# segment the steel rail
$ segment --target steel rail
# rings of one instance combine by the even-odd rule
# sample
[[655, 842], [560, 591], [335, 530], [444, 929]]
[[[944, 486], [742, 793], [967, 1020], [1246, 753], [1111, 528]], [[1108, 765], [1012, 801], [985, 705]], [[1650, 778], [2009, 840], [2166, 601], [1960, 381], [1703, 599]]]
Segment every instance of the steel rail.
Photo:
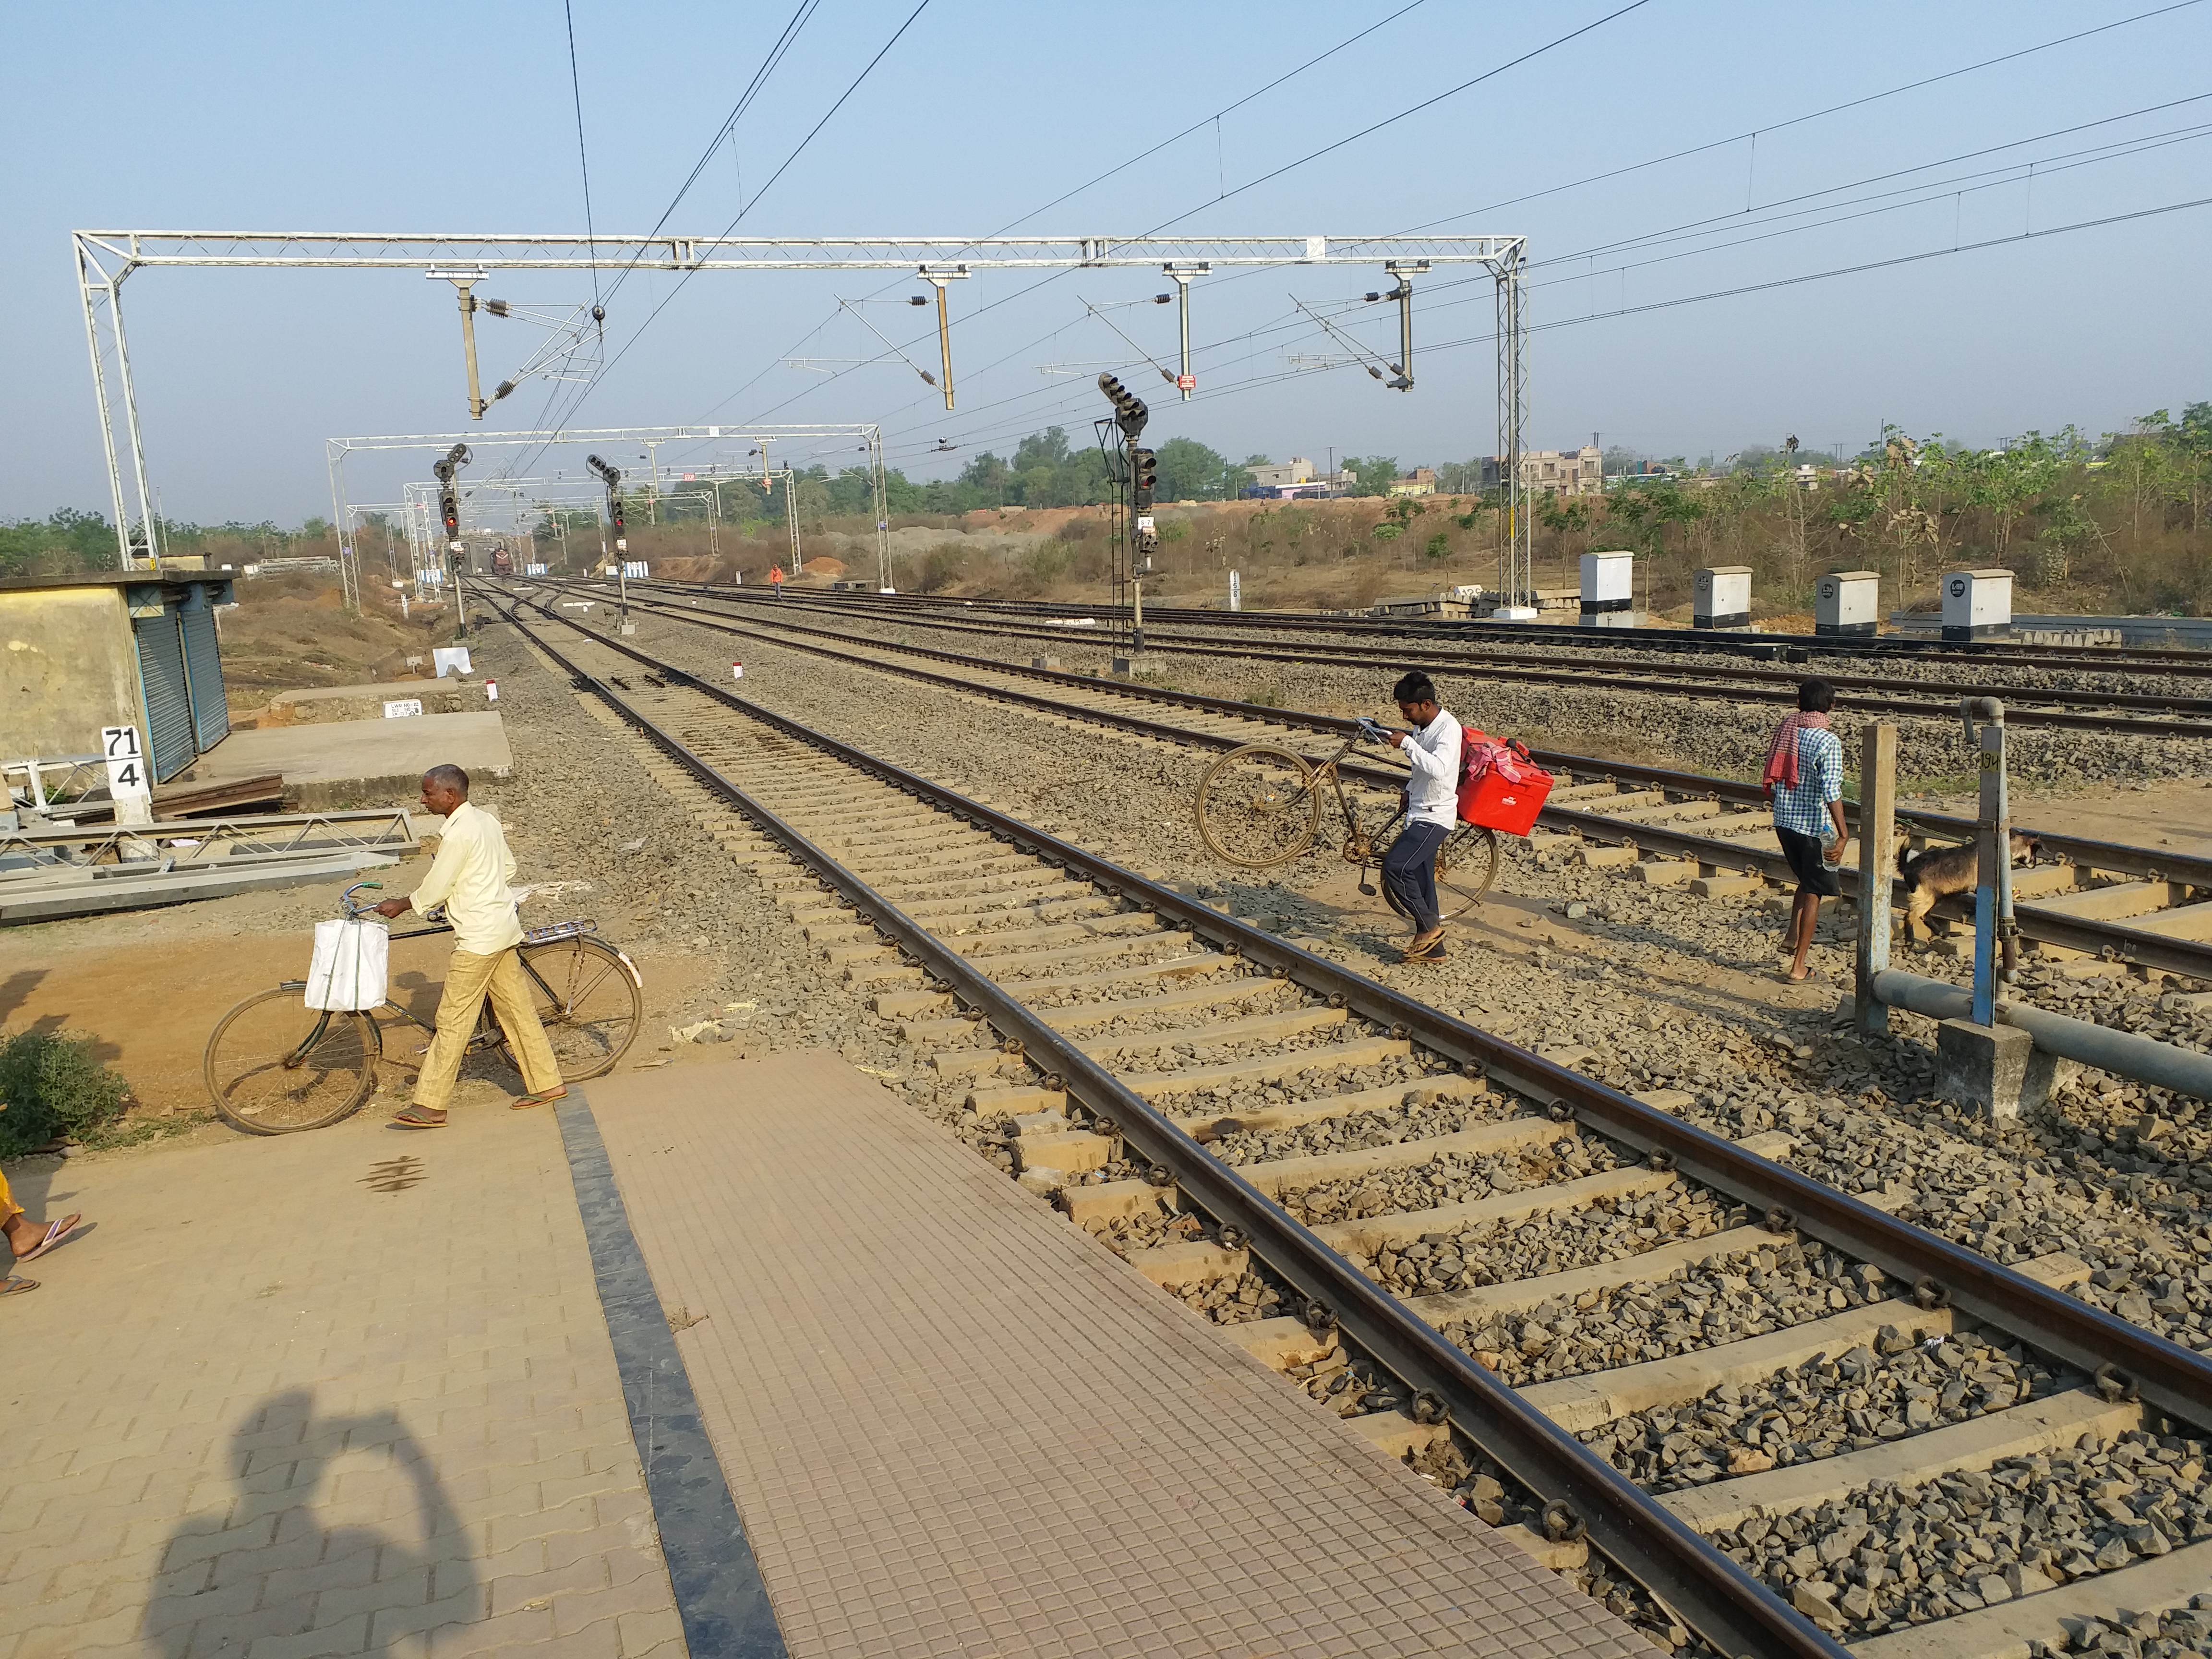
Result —
[[[1946, 679], [1939, 681], [1866, 674], [1828, 674], [1838, 690], [1876, 690], [1885, 687], [1948, 696], [2023, 698], [2091, 708], [2170, 711], [2188, 714], [2212, 714], [2212, 697], [2085, 690], [2058, 690]], [[1680, 681], [1697, 688], [1723, 678], [1778, 688], [1771, 701], [1792, 696], [1803, 674], [1790, 669], [1750, 666], [1708, 667], [1686, 664], [1638, 662], [1622, 669], [1600, 667], [1576, 676], [1603, 687], [1621, 684], [1621, 676], [1630, 672]], [[1462, 666], [1494, 672], [1499, 665], [1544, 667], [1559, 662], [1558, 655], [1527, 651], [1502, 651], [1480, 647], [1480, 656], [1431, 658], [1431, 667]], [[1148, 645], [1209, 646], [1231, 654], [1254, 654], [1231, 635], [1192, 632], [1159, 640], [1148, 635]], [[1152, 613], [1157, 626], [1188, 628], [1218, 625], [1219, 612], [1160, 612]], [[1371, 654], [1347, 661], [1398, 662], [1404, 653], [1354, 643], [1328, 647], [1340, 653], [1363, 651]], [[1577, 633], [1557, 643], [1561, 647], [1586, 644], [1588, 634]], [[2130, 665], [2102, 665], [2105, 672]], [[2166, 724], [2155, 724], [2157, 731], [2171, 730]]]
[[[984, 694], [1061, 716], [1127, 730], [1162, 741], [1224, 750], [1243, 746], [1241, 739], [1081, 706], [912, 667], [890, 667], [859, 652], [823, 646], [794, 647], [742, 622], [634, 599], [632, 607], [720, 631], [795, 648], [970, 694]], [[2212, 980], [2212, 945], [2170, 938], [2108, 921], [2075, 917], [2025, 900], [2015, 905], [2015, 917], [2024, 938], [2101, 957], [2112, 955], [2194, 979]], [[1540, 824], [1603, 842], [1659, 851], [1787, 883], [1796, 877], [1784, 854], [1653, 824], [1621, 823], [1603, 813], [1571, 806], [1547, 806], [1539, 815]], [[1085, 690], [1103, 690], [1248, 720], [1298, 726], [1340, 737], [1357, 734], [1357, 721], [1154, 688], [1103, 684], [1094, 677], [1018, 666], [918, 647], [898, 646], [907, 654]], [[2078, 866], [2212, 888], [2212, 860], [2160, 853], [2019, 827]], [[1756, 786], [1541, 750], [1530, 751], [1540, 764], [1559, 772], [1626, 777], [1693, 796], [1763, 805], [1765, 797]], [[1404, 771], [1368, 762], [1345, 760], [1338, 767], [1345, 777], [1395, 790], [1403, 787]], [[1973, 820], [1946, 815], [1899, 812], [1899, 819], [1967, 839], [1973, 832]], [[799, 624], [771, 622], [765, 626], [842, 641], [848, 637]], [[1855, 899], [1860, 889], [1856, 866], [1839, 870], [1844, 892]], [[1936, 907], [1936, 914], [1953, 917], [1967, 913], [1961, 901], [1946, 900]], [[1856, 805], [1846, 808], [1850, 823], [1858, 823]]]
[[[2029, 646], [2009, 641], [1954, 641], [1899, 635], [1831, 636], [1643, 628], [1556, 630], [1571, 635], [1576, 644], [1612, 649], [1654, 649], [1749, 656], [1759, 660], [1808, 661], [1811, 653], [1961, 663], [1996, 663], [2105, 671], [2150, 669], [2194, 678], [2212, 678], [2212, 653], [2193, 647], [2075, 647]], [[1259, 611], [1229, 612], [1206, 607], [1161, 605], [1152, 614], [1164, 623], [1197, 623], [1287, 631], [1336, 631], [1450, 641], [1486, 638], [1525, 645], [1542, 634], [1528, 624], [1484, 620]], [[1091, 614], [1105, 608], [1061, 602], [982, 599], [960, 602], [1007, 616]], [[866, 603], [888, 609], [921, 608], [946, 604], [921, 594], [867, 595]], [[813, 592], [800, 595], [810, 603], [841, 607], [854, 604], [853, 596]]]
[[[1452, 1423], [1540, 1498], [1567, 1502], [1601, 1550], [1724, 1653], [1846, 1659], [1848, 1650], [1784, 1604], [1773, 1591], [1400, 1304], [1061, 1033], [774, 811], [509, 612], [507, 618], [563, 670], [829, 884], [907, 957], [945, 985], [1096, 1116], [1112, 1121], [1121, 1135], [1219, 1221], [1243, 1228], [1255, 1251], [1333, 1313], [1339, 1328], [1411, 1387], [1436, 1394]], [[595, 643], [986, 831], [1129, 895], [1225, 950], [1304, 976], [1330, 965], [1034, 827], [780, 715], [634, 647], [552, 615]], [[1381, 999], [1392, 1021], [1432, 1013], [1359, 976], [1333, 970], [1328, 986], [1355, 1006]], [[1468, 1058], [1490, 1038], [1462, 1026], [1466, 1041], [1434, 1045]]]
[[[1617, 670], [1526, 665], [1553, 659], [1521, 655], [1503, 666], [1496, 655], [1459, 661], [1431, 659], [1431, 665], [1530, 684], [1669, 696], [1796, 704], [1795, 684], [1730, 684], [1644, 678]], [[1367, 647], [1348, 646], [1300, 647], [1281, 642], [1248, 643], [1224, 635], [1190, 635], [1172, 639], [1148, 633], [1146, 652], [1191, 656], [1232, 655], [1259, 661], [1370, 668], [1382, 663], [1403, 665], [1403, 654], [1375, 648], [1370, 655], [1351, 654]], [[2165, 738], [2212, 738], [2212, 722], [2152, 719], [2120, 714], [2108, 715], [2058, 708], [2008, 708], [2008, 724]], [[1904, 682], [1927, 685], [1929, 696], [1917, 697], [1861, 692], [1854, 700], [1857, 708], [1904, 717], [1948, 721], [1957, 718], [1957, 703], [1942, 700], [1954, 688], [1947, 684]], [[1066, 631], [1000, 626], [998, 631], [1031, 639], [1068, 641]], [[2063, 702], [2068, 695], [2001, 687], [1993, 690], [2008, 699], [2029, 695]], [[1637, 663], [1633, 669], [1696, 676], [1698, 670]], [[921, 625], [958, 631], [958, 623], [933, 621]], [[2212, 700], [2175, 700], [2212, 710]], [[2086, 698], [2120, 694], [2084, 694]]]

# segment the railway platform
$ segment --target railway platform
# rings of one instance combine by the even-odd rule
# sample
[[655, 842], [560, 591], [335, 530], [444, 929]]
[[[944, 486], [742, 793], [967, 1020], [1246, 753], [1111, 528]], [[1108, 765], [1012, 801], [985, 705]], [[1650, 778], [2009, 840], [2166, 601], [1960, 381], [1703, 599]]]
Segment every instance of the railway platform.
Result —
[[[645, 1390], [673, 1423], [666, 1480], [655, 1482], [654, 1427], [639, 1437], [679, 1605], [686, 1602], [687, 1564], [714, 1553], [755, 1563], [766, 1598], [726, 1576], [685, 1613], [751, 1626], [729, 1652], [951, 1656], [1650, 1655], [1644, 1639], [1268, 1371], [1259, 1361], [862, 1073], [825, 1052], [811, 1051], [665, 1072], [623, 1072], [572, 1095], [561, 1119], [635, 1425]], [[689, 1401], [720, 1476], [702, 1480]]]

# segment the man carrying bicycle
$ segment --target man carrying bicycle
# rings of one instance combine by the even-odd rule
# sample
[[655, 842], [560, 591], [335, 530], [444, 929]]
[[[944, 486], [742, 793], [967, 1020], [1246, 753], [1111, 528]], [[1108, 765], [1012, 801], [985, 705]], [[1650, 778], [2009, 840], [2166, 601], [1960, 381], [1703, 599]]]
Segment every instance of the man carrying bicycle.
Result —
[[520, 1066], [526, 1092], [512, 1104], [519, 1110], [562, 1098], [567, 1094], [519, 961], [524, 935], [508, 890], [517, 869], [498, 821], [466, 800], [471, 780], [458, 766], [440, 765], [420, 780], [424, 809], [445, 818], [440, 847], [428, 874], [410, 897], [386, 901], [374, 908], [386, 920], [442, 904], [458, 940], [440, 1001], [434, 1035], [417, 1077], [411, 1103], [392, 1120], [393, 1127], [423, 1130], [444, 1126], [459, 1069], [487, 994]]
[[1437, 854], [1456, 823], [1462, 740], [1460, 722], [1440, 705], [1432, 680], [1419, 670], [1408, 672], [1394, 688], [1394, 699], [1413, 729], [1403, 732], [1376, 726], [1376, 731], [1402, 750], [1412, 769], [1406, 790], [1405, 826], [1384, 857], [1382, 877], [1398, 908], [1413, 919], [1416, 932], [1404, 951], [1407, 962], [1440, 963], [1445, 959], [1435, 875]]

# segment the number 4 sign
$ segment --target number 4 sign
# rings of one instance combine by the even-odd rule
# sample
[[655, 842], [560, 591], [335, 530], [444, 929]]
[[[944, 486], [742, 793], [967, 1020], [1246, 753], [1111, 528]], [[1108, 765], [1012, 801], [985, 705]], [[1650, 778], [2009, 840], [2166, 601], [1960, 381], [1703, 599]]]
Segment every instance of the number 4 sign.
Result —
[[112, 799], [115, 801], [117, 823], [140, 824], [152, 822], [150, 780], [138, 728], [129, 725], [101, 728], [102, 750]]

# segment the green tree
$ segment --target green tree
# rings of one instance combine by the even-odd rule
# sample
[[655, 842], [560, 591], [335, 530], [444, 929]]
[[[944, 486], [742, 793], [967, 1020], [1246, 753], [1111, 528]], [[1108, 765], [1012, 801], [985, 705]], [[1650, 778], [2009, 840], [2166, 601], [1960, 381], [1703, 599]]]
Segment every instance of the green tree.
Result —
[[1375, 456], [1363, 459], [1348, 459], [1345, 465], [1346, 469], [1356, 475], [1358, 482], [1351, 493], [1360, 497], [1381, 496], [1389, 494], [1389, 485], [1401, 475], [1398, 461], [1392, 458]]
[[1220, 500], [1233, 497], [1251, 476], [1245, 469], [1232, 465], [1225, 458], [1206, 445], [1188, 438], [1180, 437], [1166, 441], [1158, 450], [1158, 496], [1164, 501]]

